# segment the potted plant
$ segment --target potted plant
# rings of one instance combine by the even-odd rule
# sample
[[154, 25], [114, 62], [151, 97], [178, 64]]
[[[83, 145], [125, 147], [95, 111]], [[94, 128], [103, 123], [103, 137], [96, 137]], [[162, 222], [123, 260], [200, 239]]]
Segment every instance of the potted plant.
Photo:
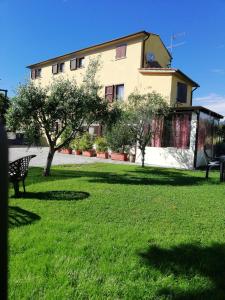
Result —
[[98, 158], [101, 158], [108, 159], [108, 144], [106, 140], [106, 138], [102, 137], [101, 138], [100, 136], [95, 139], [95, 143], [97, 155]]
[[[63, 148], [59, 149], [59, 152], [65, 154], [72, 154], [72, 148], [70, 144], [71, 143], [67, 143]], [[65, 141], [69, 136], [70, 132], [70, 128], [68, 127], [63, 133], [61, 138], [61, 142]]]
[[66, 154], [72, 154], [72, 148], [70, 147], [66, 147], [62, 149], [61, 152], [61, 153]]
[[76, 155], [81, 155], [82, 153], [81, 147], [80, 144], [80, 139], [81, 139], [79, 136], [77, 137], [71, 142], [71, 146], [73, 150], [74, 150]]
[[128, 154], [130, 147], [135, 144], [134, 143], [135, 139], [134, 140], [133, 134], [130, 128], [128, 123], [124, 120], [121, 120], [115, 124], [107, 133], [106, 135], [107, 141], [112, 152], [111, 153], [111, 159], [114, 160], [127, 161], [128, 159]]
[[82, 150], [82, 154], [85, 156], [90, 157], [94, 156], [95, 152], [93, 148], [93, 140], [92, 136], [88, 133], [84, 133], [81, 138], [80, 141], [80, 149]]

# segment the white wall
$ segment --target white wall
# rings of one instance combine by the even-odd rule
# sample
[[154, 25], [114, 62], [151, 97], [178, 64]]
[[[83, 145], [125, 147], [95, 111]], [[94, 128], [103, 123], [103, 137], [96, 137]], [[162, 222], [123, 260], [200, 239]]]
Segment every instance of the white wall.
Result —
[[[161, 147], [146, 147], [145, 163], [149, 165], [159, 166], [164, 167], [168, 167], [184, 169], [194, 169], [194, 158], [195, 144], [197, 124], [197, 113], [192, 113], [191, 127], [190, 144], [189, 149], [181, 149], [170, 147], [163, 148]], [[136, 162], [141, 163], [141, 154], [139, 149], [137, 149]]]

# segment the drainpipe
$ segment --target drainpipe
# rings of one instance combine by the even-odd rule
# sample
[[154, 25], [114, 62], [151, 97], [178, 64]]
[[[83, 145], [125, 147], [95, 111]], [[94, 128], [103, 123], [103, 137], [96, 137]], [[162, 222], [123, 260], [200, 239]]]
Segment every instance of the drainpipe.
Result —
[[151, 34], [146, 32], [146, 36], [143, 40], [142, 45], [142, 57], [141, 64], [141, 68], [144, 68], [145, 57], [144, 53], [145, 55], [145, 44], [148, 39], [149, 38]]

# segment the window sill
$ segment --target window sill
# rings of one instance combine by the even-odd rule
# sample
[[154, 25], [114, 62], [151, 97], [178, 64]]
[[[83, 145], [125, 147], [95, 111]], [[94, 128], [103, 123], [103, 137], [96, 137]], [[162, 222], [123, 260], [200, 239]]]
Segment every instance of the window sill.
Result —
[[115, 58], [115, 61], [125, 59], [128, 57], [126, 56], [119, 58]]
[[187, 100], [182, 100], [176, 99], [176, 103], [179, 104], [183, 104], [187, 103]]

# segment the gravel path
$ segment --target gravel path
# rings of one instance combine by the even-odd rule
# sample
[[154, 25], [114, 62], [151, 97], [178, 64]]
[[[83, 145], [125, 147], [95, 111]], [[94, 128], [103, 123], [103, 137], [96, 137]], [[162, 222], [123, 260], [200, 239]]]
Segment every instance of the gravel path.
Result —
[[[9, 161], [13, 161], [20, 157], [32, 154], [36, 154], [37, 156], [30, 161], [30, 166], [38, 166], [42, 167], [45, 166], [48, 152], [48, 148], [46, 147], [39, 148], [37, 147], [31, 147], [29, 148], [21, 146], [19, 147], [10, 147], [9, 150]], [[117, 161], [113, 161], [110, 159], [102, 159], [94, 157], [93, 158], [81, 156], [73, 155], [63, 154], [56, 152], [53, 161], [52, 165], [74, 164], [84, 164], [102, 162], [106, 163], [123, 164], [133, 164], [135, 163]]]

